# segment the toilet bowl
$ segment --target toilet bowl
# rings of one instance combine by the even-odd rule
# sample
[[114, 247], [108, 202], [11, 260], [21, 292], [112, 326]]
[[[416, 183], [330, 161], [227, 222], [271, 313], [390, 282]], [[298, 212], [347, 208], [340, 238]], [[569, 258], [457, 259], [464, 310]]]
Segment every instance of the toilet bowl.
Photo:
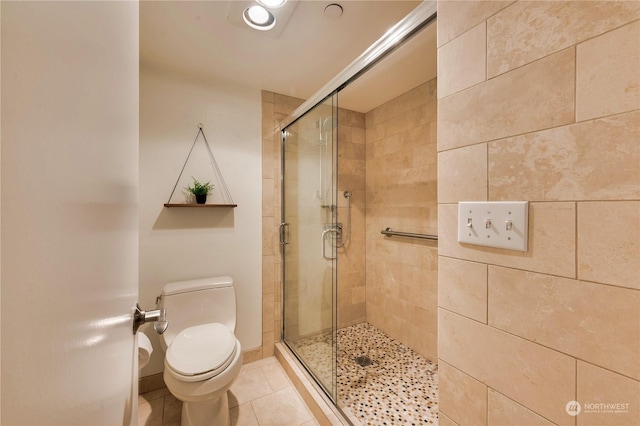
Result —
[[234, 282], [230, 277], [216, 277], [211, 278], [171, 283], [164, 286], [161, 305], [167, 309], [167, 315], [170, 319], [168, 330], [161, 336], [161, 344], [166, 349], [164, 375], [164, 380], [169, 391], [183, 403], [181, 425], [230, 425], [227, 391], [239, 373], [242, 363], [242, 347], [234, 334], [236, 309]]

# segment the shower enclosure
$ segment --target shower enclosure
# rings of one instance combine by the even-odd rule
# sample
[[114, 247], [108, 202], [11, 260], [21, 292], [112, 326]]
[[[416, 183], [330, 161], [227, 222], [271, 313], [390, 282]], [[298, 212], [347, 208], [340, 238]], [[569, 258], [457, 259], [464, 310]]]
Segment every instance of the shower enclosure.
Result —
[[[338, 96], [344, 104], [353, 87], [352, 83], [382, 59], [435, 20], [435, 2], [422, 2], [413, 12], [400, 22], [316, 94], [306, 101], [281, 123], [281, 220], [279, 233], [282, 261], [282, 340], [341, 412], [353, 414], [360, 406], [369, 404], [369, 398], [378, 399], [370, 393], [368, 386], [373, 385], [381, 392], [395, 395], [385, 408], [388, 424], [398, 421], [397, 413], [411, 411], [420, 412], [413, 418], [420, 422], [437, 419], [437, 372], [437, 367], [368, 323], [369, 305], [364, 317], [364, 282], [358, 293], [345, 293], [356, 286], [353, 282], [338, 282], [338, 257], [343, 258], [341, 278], [352, 277], [356, 256], [364, 259], [368, 249], [364, 242], [365, 181], [364, 177], [365, 113], [338, 106]], [[409, 260], [416, 258], [420, 246], [415, 243], [393, 243], [382, 240], [382, 251], [396, 250], [392, 254], [397, 258], [407, 253]], [[341, 179], [341, 184], [354, 185], [361, 181], [362, 188], [338, 186], [339, 141], [341, 162], [351, 175], [359, 174], [358, 179]], [[345, 307], [352, 308], [358, 303], [362, 305], [362, 317], [343, 315]], [[361, 135], [360, 146], [348, 148], [357, 125]], [[363, 157], [362, 167], [354, 167], [353, 158], [346, 158], [356, 152]], [[371, 288], [372, 299], [382, 299], [389, 296], [383, 291]], [[415, 145], [424, 142], [420, 137], [424, 132], [413, 132], [409, 138]], [[422, 383], [427, 390], [403, 386], [403, 379], [412, 384]], [[355, 203], [353, 224], [351, 215], [352, 191]], [[396, 199], [410, 192], [401, 192], [390, 197]], [[360, 274], [365, 270], [363, 261], [358, 264]], [[418, 271], [420, 267], [413, 265], [406, 270]], [[424, 406], [433, 411], [422, 415]], [[347, 301], [342, 297], [347, 295], [356, 302]], [[392, 127], [398, 132], [397, 121]], [[435, 30], [432, 37], [435, 47]], [[356, 121], [353, 114], [360, 114]]]
[[[337, 93], [334, 93], [284, 129], [282, 135], [282, 222], [280, 226], [280, 241], [283, 259], [283, 334], [284, 340], [327, 393], [335, 402], [336, 394], [336, 346], [335, 342], [337, 278], [337, 245], [342, 236], [342, 227], [337, 221]], [[322, 356], [307, 356], [311, 351]]]

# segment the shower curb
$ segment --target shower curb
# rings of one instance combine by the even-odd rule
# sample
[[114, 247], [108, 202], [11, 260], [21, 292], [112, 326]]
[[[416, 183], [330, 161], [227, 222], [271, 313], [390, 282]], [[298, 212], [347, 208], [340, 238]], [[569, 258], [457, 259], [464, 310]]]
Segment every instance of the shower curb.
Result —
[[318, 388], [305, 370], [299, 364], [288, 348], [283, 343], [279, 342], [275, 344], [275, 354], [276, 358], [286, 373], [320, 425], [330, 425], [334, 426], [347, 425], [352, 425], [359, 426], [362, 424], [353, 416], [346, 414], [349, 418], [345, 418], [345, 414], [341, 413], [337, 409], [323, 392]]

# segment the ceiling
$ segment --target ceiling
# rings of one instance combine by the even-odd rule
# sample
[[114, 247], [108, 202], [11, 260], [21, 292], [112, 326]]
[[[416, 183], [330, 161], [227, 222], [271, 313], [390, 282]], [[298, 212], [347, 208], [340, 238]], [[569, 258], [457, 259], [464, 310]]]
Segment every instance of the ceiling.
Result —
[[[238, 9], [237, 1], [175, 1], [141, 1], [140, 6], [140, 60], [142, 66], [164, 69], [197, 79], [214, 79], [305, 99], [311, 96], [421, 2], [415, 1], [342, 0], [338, 1], [297, 1], [285, 27], [278, 28], [279, 35], [269, 34], [235, 24], [236, 17], [230, 13]], [[436, 76], [436, 48], [435, 25], [431, 25], [360, 78], [340, 100], [340, 107], [366, 112]], [[339, 3], [344, 11], [340, 18], [334, 19], [323, 16], [325, 7], [332, 3]]]

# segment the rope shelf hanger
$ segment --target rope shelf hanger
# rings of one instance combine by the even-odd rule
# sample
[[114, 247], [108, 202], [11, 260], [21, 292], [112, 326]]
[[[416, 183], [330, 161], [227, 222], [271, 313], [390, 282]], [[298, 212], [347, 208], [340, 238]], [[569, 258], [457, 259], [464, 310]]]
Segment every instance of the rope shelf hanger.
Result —
[[[237, 207], [232, 198], [216, 160], [213, 154], [213, 152], [204, 132], [202, 123], [198, 123], [198, 131], [172, 191], [167, 202], [163, 205], [166, 207], [231, 207]], [[172, 203], [171, 201], [195, 147], [200, 135], [202, 136], [215, 177], [219, 186], [219, 190], [224, 202], [215, 204], [178, 203]]]

